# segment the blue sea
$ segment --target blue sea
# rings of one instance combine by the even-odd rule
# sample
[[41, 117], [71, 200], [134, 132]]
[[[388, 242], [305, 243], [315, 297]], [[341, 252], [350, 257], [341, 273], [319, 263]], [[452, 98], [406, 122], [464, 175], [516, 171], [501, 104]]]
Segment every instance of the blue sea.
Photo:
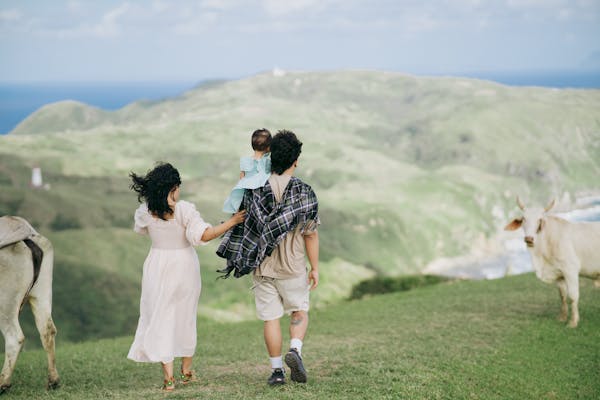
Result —
[[[115, 110], [137, 100], [157, 100], [176, 96], [198, 85], [200, 82], [149, 82], [146, 83], [0, 83], [0, 134], [8, 133], [22, 120], [45, 104], [63, 100], [77, 100], [107, 110]], [[600, 70], [585, 72], [541, 72], [483, 73], [453, 74], [454, 75], [489, 80], [513, 86], [536, 86], [562, 88], [600, 88]]]
[[115, 110], [137, 100], [159, 100], [176, 96], [196, 86], [199, 82], [170, 82], [168, 83], [24, 83], [0, 83], [0, 134], [8, 133], [20, 122], [45, 104], [65, 100], [74, 100], [89, 104], [107, 110]]

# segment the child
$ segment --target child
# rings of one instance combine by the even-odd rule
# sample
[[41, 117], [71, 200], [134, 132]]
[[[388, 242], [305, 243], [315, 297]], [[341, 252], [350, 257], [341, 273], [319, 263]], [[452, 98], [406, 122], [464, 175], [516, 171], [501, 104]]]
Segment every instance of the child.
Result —
[[140, 305], [140, 315], [134, 341], [128, 354], [128, 358], [138, 362], [161, 362], [164, 374], [163, 390], [170, 391], [174, 389], [173, 366], [175, 357], [182, 357], [180, 381], [185, 384], [192, 380], [192, 359], [196, 346], [196, 321], [198, 301], [201, 289], [199, 262], [196, 252], [192, 246], [203, 245], [222, 234], [244, 220], [244, 212], [236, 213], [227, 221], [214, 227], [204, 221], [193, 204], [179, 199], [179, 188], [181, 181], [178, 171], [170, 164], [161, 163], [144, 176], [139, 176], [132, 172], [130, 176], [134, 182], [130, 186], [138, 195], [138, 201], [144, 201], [134, 213], [135, 232], [151, 236], [152, 245], [143, 266], [142, 289]]
[[268, 130], [263, 128], [253, 132], [251, 142], [254, 153], [253, 157], [240, 157], [240, 179], [236, 185], [232, 190], [230, 196], [224, 201], [223, 211], [229, 213], [233, 213], [237, 212], [241, 203], [245, 189], [254, 189], [264, 186], [269, 177], [271, 172], [270, 152], [271, 134]]

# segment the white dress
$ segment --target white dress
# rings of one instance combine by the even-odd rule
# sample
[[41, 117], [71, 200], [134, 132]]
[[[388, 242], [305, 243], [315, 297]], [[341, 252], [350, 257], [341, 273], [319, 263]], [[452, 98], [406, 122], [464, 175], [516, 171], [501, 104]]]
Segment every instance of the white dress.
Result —
[[134, 341], [128, 353], [128, 358], [140, 362], [171, 362], [176, 357], [191, 357], [195, 352], [197, 336], [196, 326], [197, 308], [201, 289], [200, 266], [194, 246], [205, 244], [201, 239], [203, 233], [210, 225], [203, 220], [193, 204], [185, 201], [180, 201], [175, 204], [174, 219], [166, 221], [153, 217], [149, 212], [145, 203], [136, 210], [134, 218], [135, 223], [134, 230], [141, 234], [149, 234], [152, 241], [152, 246], [143, 266], [142, 289], [140, 305], [140, 315]]

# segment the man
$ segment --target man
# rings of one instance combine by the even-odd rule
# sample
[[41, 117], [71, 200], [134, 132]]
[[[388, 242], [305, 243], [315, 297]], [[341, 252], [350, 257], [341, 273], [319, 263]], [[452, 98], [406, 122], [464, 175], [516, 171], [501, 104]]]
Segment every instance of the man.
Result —
[[[253, 270], [253, 285], [257, 316], [264, 321], [264, 337], [273, 372], [268, 380], [269, 385], [285, 384], [285, 375], [282, 356], [282, 338], [280, 319], [285, 313], [291, 314], [290, 327], [290, 347], [284, 359], [290, 369], [292, 381], [303, 383], [307, 381], [307, 373], [303, 365], [302, 346], [308, 325], [309, 291], [317, 287], [319, 280], [318, 258], [319, 242], [317, 228], [319, 224], [317, 197], [309, 186], [294, 176], [302, 145], [293, 132], [281, 130], [273, 138], [271, 144], [271, 175], [263, 188], [246, 191], [242, 207], [247, 211], [246, 221], [225, 236], [216, 254], [228, 259], [228, 267], [222, 271], [228, 274], [234, 271], [236, 278]], [[304, 256], [308, 257], [311, 268], [308, 272]]]

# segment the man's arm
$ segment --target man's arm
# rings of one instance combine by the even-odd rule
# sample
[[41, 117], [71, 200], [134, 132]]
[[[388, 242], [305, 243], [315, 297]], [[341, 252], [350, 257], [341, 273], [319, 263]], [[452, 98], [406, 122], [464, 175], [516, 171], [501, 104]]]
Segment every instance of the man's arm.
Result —
[[312, 280], [311, 290], [315, 289], [318, 285], [319, 279], [319, 242], [318, 231], [315, 230], [314, 232], [308, 235], [304, 235], [304, 241], [307, 255], [311, 268], [308, 275], [308, 283], [310, 284]]

